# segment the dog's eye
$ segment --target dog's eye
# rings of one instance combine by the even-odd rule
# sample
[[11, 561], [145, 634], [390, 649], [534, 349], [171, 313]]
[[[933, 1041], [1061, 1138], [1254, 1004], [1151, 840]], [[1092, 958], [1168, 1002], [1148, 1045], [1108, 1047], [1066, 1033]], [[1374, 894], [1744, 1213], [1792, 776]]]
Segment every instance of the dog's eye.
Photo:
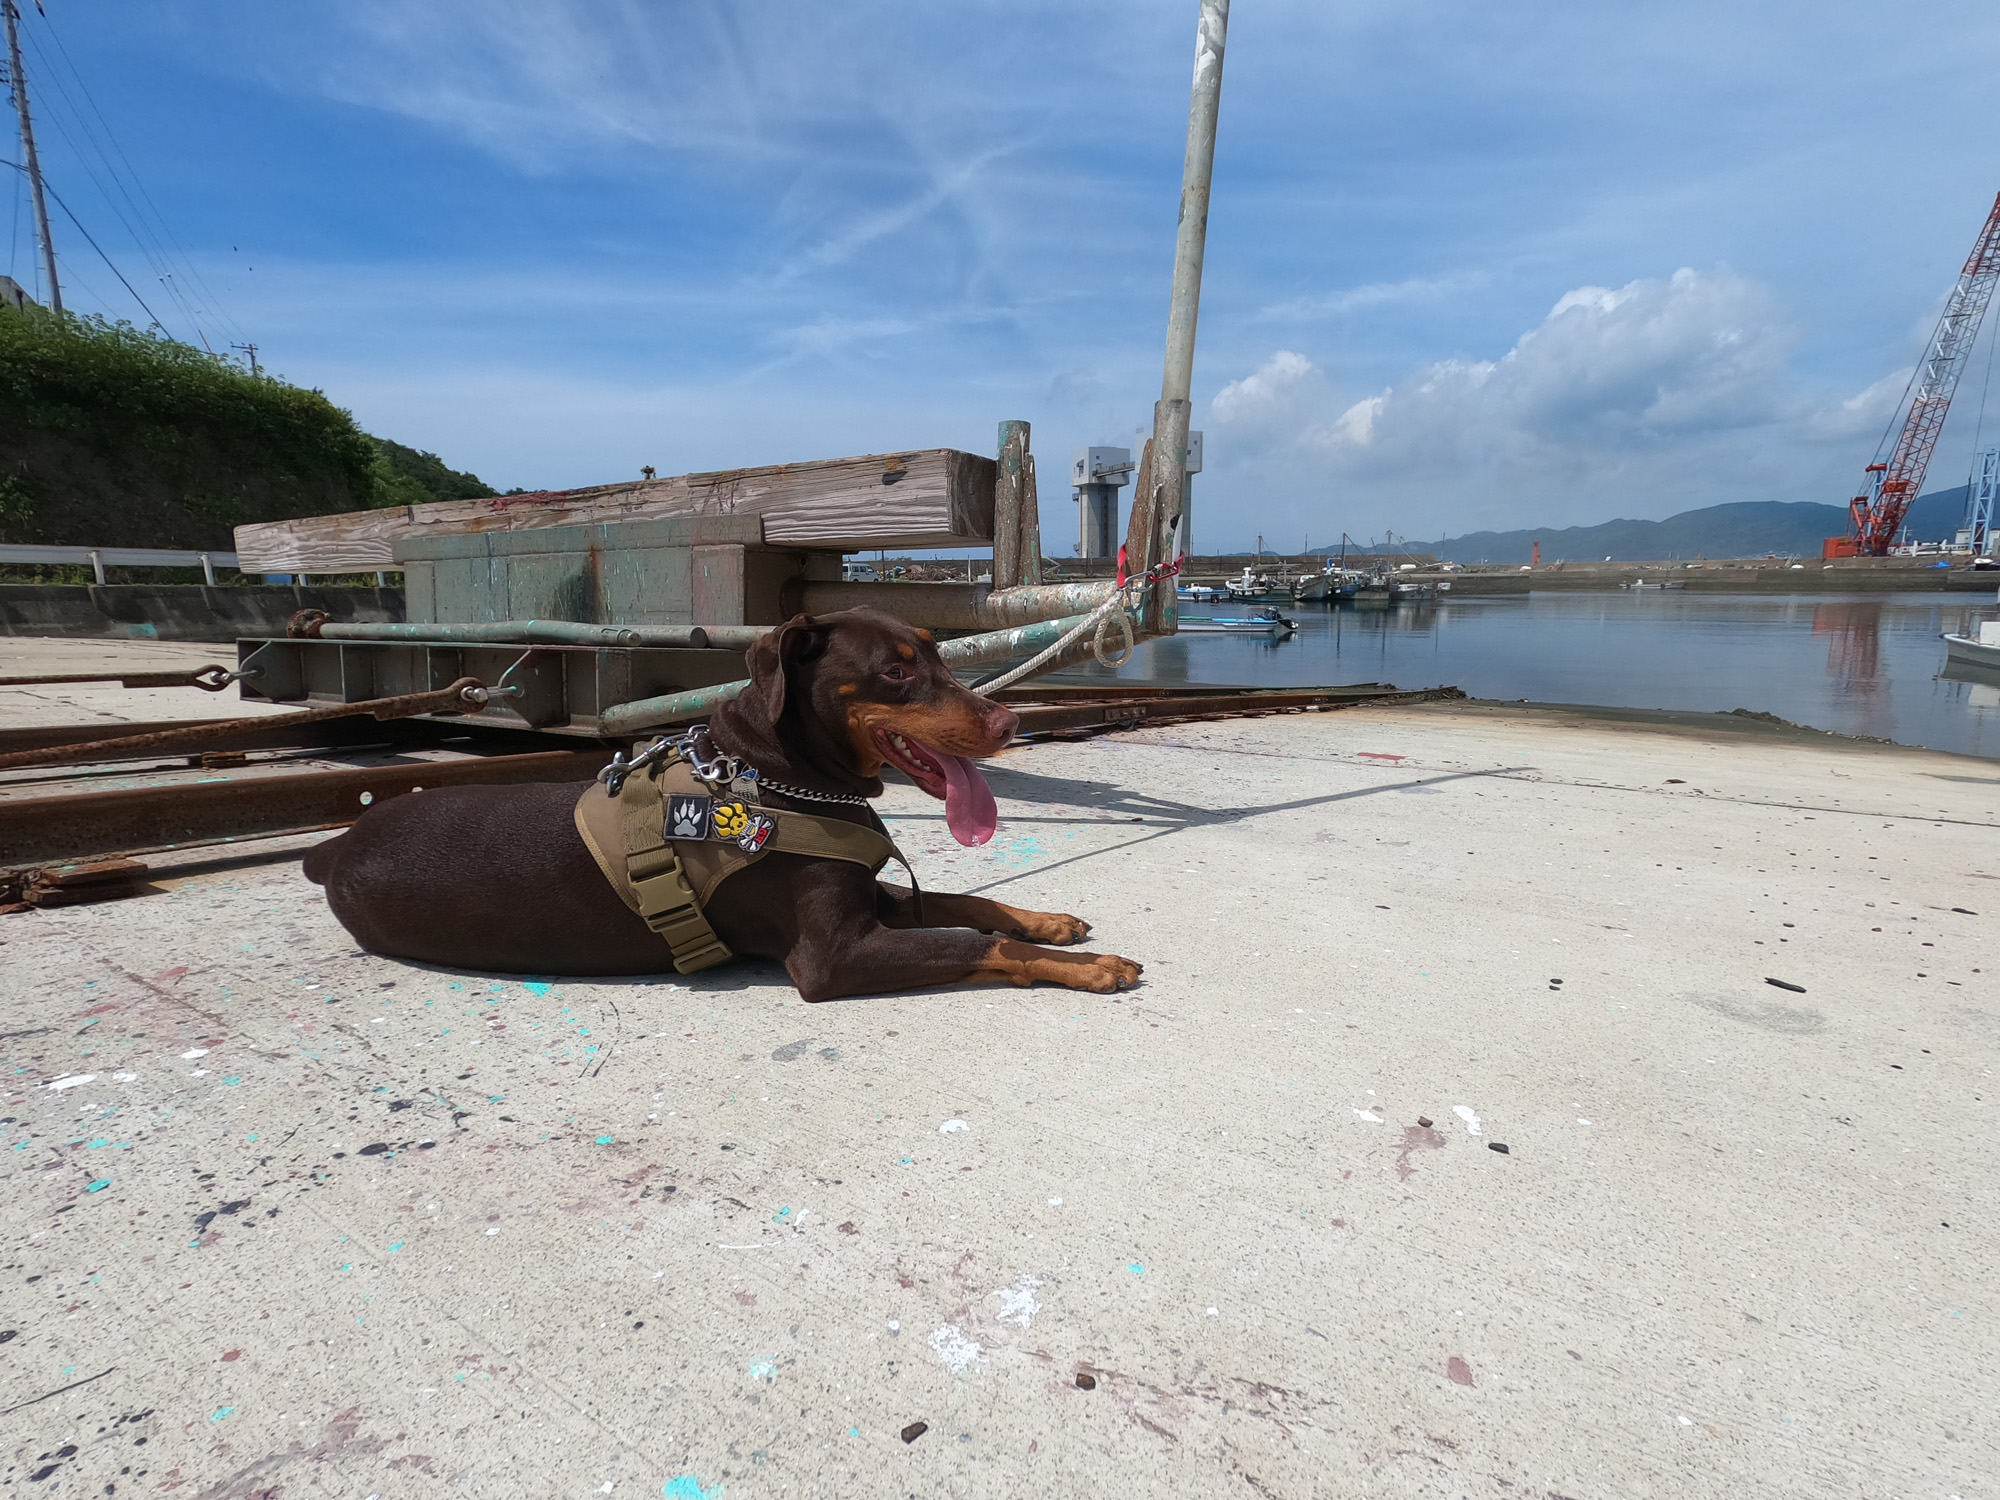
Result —
[[915, 675], [908, 667], [899, 663], [891, 665], [885, 669], [882, 675], [889, 681], [901, 683], [913, 680]]

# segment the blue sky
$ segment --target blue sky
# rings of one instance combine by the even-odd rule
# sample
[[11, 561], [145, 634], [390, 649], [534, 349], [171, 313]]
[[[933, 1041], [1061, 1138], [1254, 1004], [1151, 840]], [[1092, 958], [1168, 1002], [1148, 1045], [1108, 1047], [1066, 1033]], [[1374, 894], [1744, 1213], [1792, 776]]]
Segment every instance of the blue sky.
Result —
[[[1052, 482], [1077, 445], [1126, 441], [1157, 397], [1194, 25], [1193, 3], [644, 3], [638, 0], [349, 0], [339, 5], [221, 0], [48, 0], [24, 19], [49, 177], [173, 334], [259, 344], [269, 369], [325, 391], [369, 427], [507, 486], [540, 487], [928, 445], [991, 452], [998, 419], [1025, 416]], [[1236, 0], [1226, 70], [1194, 396], [1208, 447], [1197, 512], [1201, 548], [1444, 532], [1659, 516], [1720, 500], [1842, 500], [1858, 477], [2000, 183], [2000, 140], [1989, 101], [2000, 70], [2000, 7], [1959, 1], [1496, 5], [1458, 0]], [[179, 246], [147, 258], [77, 122], [93, 105]], [[145, 320], [92, 251], [58, 218], [72, 306]], [[1983, 339], [1930, 483], [1962, 481], [1987, 354]], [[0, 202], [1, 268], [32, 281], [25, 212]], [[1042, 503], [1052, 552], [1075, 530], [1066, 490], [1049, 482]]]

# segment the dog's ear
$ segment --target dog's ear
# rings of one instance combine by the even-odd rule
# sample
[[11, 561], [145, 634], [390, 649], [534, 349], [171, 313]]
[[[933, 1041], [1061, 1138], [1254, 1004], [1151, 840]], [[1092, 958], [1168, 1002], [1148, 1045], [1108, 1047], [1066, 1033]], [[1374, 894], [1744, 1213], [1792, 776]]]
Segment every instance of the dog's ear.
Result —
[[827, 646], [828, 626], [802, 613], [759, 639], [751, 648], [747, 656], [752, 691], [761, 696], [770, 722], [776, 725], [782, 716], [786, 702], [788, 671], [792, 666], [812, 661], [823, 655]]

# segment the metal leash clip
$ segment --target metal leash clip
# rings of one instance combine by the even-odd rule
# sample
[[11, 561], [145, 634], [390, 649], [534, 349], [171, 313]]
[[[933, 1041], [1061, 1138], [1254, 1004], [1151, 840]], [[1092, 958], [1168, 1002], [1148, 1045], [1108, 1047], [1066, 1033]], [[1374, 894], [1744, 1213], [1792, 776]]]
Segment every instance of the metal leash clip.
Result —
[[726, 789], [739, 779], [754, 779], [755, 771], [739, 758], [719, 751], [705, 757], [701, 754], [697, 742], [707, 731], [707, 724], [697, 724], [689, 728], [674, 744], [681, 757], [701, 780], [711, 786]]
[[624, 752], [615, 752], [609, 764], [598, 773], [598, 779], [605, 785], [610, 796], [616, 799], [621, 793], [624, 782], [632, 774], [678, 748], [678, 742], [668, 737], [661, 737], [634, 752], [629, 759]]

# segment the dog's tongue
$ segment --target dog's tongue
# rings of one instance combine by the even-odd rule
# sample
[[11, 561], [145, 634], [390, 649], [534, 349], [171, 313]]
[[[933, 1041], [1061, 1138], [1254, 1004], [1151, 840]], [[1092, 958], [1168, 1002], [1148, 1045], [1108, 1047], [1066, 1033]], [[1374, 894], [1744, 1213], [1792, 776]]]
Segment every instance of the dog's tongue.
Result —
[[997, 810], [993, 794], [977, 767], [970, 759], [929, 750], [943, 767], [947, 781], [946, 818], [951, 835], [962, 845], [977, 846], [989, 841], [997, 827]]

